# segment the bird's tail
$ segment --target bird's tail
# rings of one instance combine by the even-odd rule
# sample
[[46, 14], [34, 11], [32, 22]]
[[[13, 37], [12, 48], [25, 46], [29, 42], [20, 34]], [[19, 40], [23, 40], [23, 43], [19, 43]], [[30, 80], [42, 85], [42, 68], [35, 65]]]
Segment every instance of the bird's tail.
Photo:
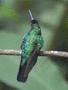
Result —
[[[28, 75], [25, 77], [24, 75], [27, 63], [26, 61], [22, 67], [21, 62], [20, 64], [19, 71], [17, 76], [17, 80], [21, 82], [26, 82], [26, 81], [28, 77]], [[22, 63], [22, 60], [21, 61]]]
[[[21, 61], [18, 74], [17, 76], [17, 80], [21, 82], [26, 82], [28, 77], [29, 72], [31, 71], [35, 64], [36, 64], [38, 55], [35, 53], [35, 55], [31, 58], [30, 62], [29, 60], [24, 63], [22, 67], [22, 64], [21, 66], [22, 60]], [[28, 63], [29, 61], [29, 65], [28, 67]], [[21, 57], [21, 59], [22, 59], [22, 58]]]

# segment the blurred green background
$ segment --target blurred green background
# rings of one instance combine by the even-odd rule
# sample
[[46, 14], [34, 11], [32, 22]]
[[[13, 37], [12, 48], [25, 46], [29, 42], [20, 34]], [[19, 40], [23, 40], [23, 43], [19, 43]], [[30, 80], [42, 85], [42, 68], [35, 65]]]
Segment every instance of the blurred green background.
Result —
[[[28, 13], [28, 9], [31, 9], [32, 12], [34, 17], [39, 21], [42, 32], [42, 33], [44, 40], [44, 45], [43, 49], [46, 50], [57, 50], [68, 51], [68, 0], [0, 0], [0, 49], [19, 49], [22, 41], [23, 36], [30, 28], [30, 22]], [[0, 56], [0, 90], [68, 90], [68, 59], [63, 58], [47, 57], [39, 57], [37, 63], [33, 69], [30, 73], [29, 77], [26, 83], [21, 83], [16, 80], [18, 70], [20, 62], [20, 57], [16, 56], [2, 56], [4, 55]]]

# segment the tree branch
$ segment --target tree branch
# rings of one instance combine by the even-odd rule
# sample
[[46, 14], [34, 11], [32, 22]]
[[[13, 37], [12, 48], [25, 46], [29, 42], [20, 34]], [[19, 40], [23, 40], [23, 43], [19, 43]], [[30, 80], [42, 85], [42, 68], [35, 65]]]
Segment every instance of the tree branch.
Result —
[[7, 50], [0, 49], [0, 55], [15, 55], [20, 56], [21, 54], [21, 50], [9, 50], [11, 49]]
[[40, 51], [39, 55], [42, 56], [52, 56], [59, 57], [63, 57], [68, 58], [68, 52], [60, 51]]
[[[39, 54], [39, 56], [49, 56], [62, 57], [68, 58], [68, 52], [60, 51], [40, 51]], [[4, 50], [0, 49], [0, 55], [15, 55], [20, 56], [21, 54], [21, 50]]]

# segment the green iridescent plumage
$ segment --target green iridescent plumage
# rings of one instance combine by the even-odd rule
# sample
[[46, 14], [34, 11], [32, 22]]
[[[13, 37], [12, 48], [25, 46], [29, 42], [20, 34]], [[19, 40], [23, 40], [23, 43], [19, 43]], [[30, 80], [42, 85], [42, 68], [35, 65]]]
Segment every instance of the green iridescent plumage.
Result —
[[43, 39], [41, 34], [41, 30], [39, 25], [37, 21], [38, 20], [33, 19], [32, 21], [31, 19], [31, 29], [24, 35], [23, 40], [21, 46], [21, 59], [20, 66], [17, 79], [19, 81], [25, 82], [27, 79], [29, 73], [35, 64], [37, 60], [38, 56], [38, 54], [43, 45]]
[[33, 25], [35, 26], [32, 26], [31, 30], [28, 32], [27, 33], [24, 37], [23, 40], [22, 45], [24, 46], [21, 46], [22, 54], [23, 58], [24, 56], [24, 61], [23, 59], [22, 63], [23, 65], [25, 61], [28, 60], [29, 56], [30, 58], [31, 53], [36, 46], [40, 48], [42, 48], [43, 44], [43, 39], [41, 35], [39, 35], [37, 34], [41, 32], [41, 29], [37, 26]]

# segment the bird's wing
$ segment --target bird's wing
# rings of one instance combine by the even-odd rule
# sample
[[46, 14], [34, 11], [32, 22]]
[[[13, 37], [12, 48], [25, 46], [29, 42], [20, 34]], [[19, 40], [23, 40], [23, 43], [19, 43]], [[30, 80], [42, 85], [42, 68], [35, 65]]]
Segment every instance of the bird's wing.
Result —
[[28, 60], [25, 62], [23, 66], [22, 67], [20, 62], [20, 66], [17, 78], [18, 81], [25, 82], [27, 80], [29, 72], [30, 72], [33, 67], [36, 63], [38, 55], [39, 48], [37, 48], [39, 47], [35, 48]]

